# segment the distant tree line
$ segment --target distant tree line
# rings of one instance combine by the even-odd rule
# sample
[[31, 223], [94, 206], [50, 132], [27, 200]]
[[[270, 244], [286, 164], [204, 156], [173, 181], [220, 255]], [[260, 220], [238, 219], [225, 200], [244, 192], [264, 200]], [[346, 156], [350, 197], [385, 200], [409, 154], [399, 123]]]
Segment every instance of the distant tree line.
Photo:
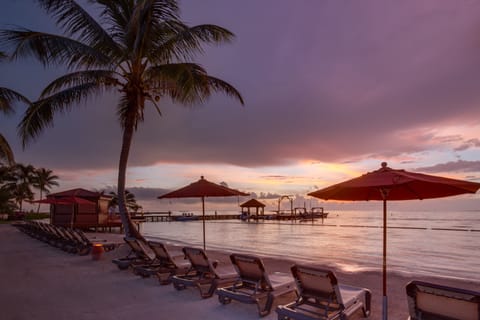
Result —
[[[8, 164], [2, 164], [0, 161], [0, 213], [11, 213], [15, 211], [23, 211], [23, 205], [25, 201], [33, 201], [35, 194], [33, 190], [39, 190], [39, 198], [42, 199], [43, 195], [48, 194], [50, 190], [53, 186], [59, 186], [58, 181], [59, 177], [52, 172], [54, 171], [44, 168], [36, 168], [31, 165], [25, 165], [20, 163]], [[40, 203], [37, 208], [37, 214], [40, 210]]]

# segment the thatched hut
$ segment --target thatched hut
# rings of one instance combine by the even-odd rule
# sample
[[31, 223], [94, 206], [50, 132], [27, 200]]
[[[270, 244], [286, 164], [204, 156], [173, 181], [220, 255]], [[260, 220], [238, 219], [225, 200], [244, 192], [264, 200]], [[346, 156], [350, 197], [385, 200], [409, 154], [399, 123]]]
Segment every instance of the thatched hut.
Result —
[[250, 199], [240, 205], [242, 214], [242, 217], [247, 217], [245, 218], [250, 219], [252, 217], [251, 208], [255, 208], [255, 217], [253, 217], [257, 219], [260, 217], [264, 218], [264, 209], [266, 205], [259, 201], [255, 199]]

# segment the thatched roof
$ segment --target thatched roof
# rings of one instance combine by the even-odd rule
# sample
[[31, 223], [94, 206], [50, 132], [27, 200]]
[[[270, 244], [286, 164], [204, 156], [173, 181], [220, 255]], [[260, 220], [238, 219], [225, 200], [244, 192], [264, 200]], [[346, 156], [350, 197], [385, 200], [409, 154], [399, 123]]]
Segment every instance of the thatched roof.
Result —
[[240, 207], [252, 207], [256, 208], [260, 207], [264, 208], [266, 205], [255, 199], [251, 199], [241, 204]]

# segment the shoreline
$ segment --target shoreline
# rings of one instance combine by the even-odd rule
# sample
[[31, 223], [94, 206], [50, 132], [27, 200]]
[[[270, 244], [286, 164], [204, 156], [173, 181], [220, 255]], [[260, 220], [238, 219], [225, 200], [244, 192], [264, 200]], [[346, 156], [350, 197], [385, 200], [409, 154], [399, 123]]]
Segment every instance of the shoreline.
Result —
[[[208, 299], [201, 299], [196, 289], [177, 291], [171, 285], [161, 286], [155, 278], [141, 278], [128, 271], [120, 271], [110, 260], [124, 256], [129, 252], [125, 245], [104, 254], [101, 260], [94, 262], [90, 256], [81, 256], [69, 254], [36, 239], [30, 237], [10, 225], [0, 225], [1, 256], [0, 272], [4, 275], [0, 292], [0, 306], [6, 319], [32, 319], [45, 320], [53, 318], [58, 319], [130, 319], [134, 317], [140, 319], [149, 319], [160, 315], [165, 318], [177, 319], [259, 319], [255, 306], [238, 303], [232, 303], [223, 307], [214, 296]], [[406, 319], [408, 315], [405, 290], [405, 285], [412, 280], [420, 280], [469, 289], [478, 289], [479, 284], [475, 282], [424, 276], [412, 277], [389, 272], [387, 280], [389, 304], [389, 318], [394, 319]], [[381, 273], [376, 271], [346, 272], [331, 267], [341, 284], [346, 284], [369, 288], [372, 292], [372, 313], [369, 319], [381, 319]], [[288, 272], [295, 261], [260, 255], [269, 272]], [[229, 263], [229, 251], [207, 250], [208, 258], [219, 260], [221, 264]], [[92, 235], [98, 238], [115, 239], [122, 242], [123, 235], [97, 233]], [[263, 319], [277, 319], [276, 313], [273, 308], [271, 313]], [[293, 297], [277, 302], [281, 304], [288, 303]], [[172, 249], [181, 247], [169, 245]]]

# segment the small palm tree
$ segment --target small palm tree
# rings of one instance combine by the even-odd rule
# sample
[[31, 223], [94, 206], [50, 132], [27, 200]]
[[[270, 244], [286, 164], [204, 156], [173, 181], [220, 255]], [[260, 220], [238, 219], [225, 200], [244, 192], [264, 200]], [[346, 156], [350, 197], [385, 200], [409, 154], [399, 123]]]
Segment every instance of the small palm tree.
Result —
[[[135, 195], [128, 190], [125, 190], [125, 201], [126, 207], [135, 213], [143, 207], [139, 205], [138, 205], [136, 200]], [[110, 194], [112, 198], [109, 203], [109, 207], [117, 207], [119, 202], [118, 197], [116, 193], [112, 191]]]
[[202, 44], [216, 44], [229, 41], [234, 37], [231, 32], [219, 26], [206, 24], [190, 27], [180, 21], [177, 0], [93, 0], [86, 3], [95, 3], [101, 9], [99, 22], [74, 0], [37, 0], [38, 4], [51, 16], [64, 31], [64, 36], [18, 28], [0, 31], [0, 42], [13, 49], [12, 58], [33, 56], [46, 65], [66, 65], [71, 72], [55, 80], [43, 90], [40, 98], [27, 111], [19, 127], [24, 145], [30, 140], [35, 138], [47, 127], [52, 125], [55, 114], [68, 111], [74, 106], [92, 96], [108, 91], [120, 94], [116, 109], [122, 130], [122, 139], [118, 173], [119, 210], [126, 235], [140, 237], [127, 212], [125, 201], [126, 172], [131, 144], [138, 126], [144, 119], [145, 106], [153, 106], [160, 113], [159, 103], [166, 98], [178, 103], [191, 105], [203, 102], [215, 92], [223, 92], [243, 103], [241, 95], [233, 86], [222, 80], [211, 76], [199, 65], [192, 62], [196, 55], [203, 52]]
[[[59, 186], [58, 179], [60, 178], [56, 175], [54, 175], [52, 170], [43, 168], [35, 169], [34, 176], [34, 180], [33, 187], [40, 191], [40, 200], [42, 200], [43, 194], [44, 192], [48, 194], [50, 189], [54, 186]], [[37, 213], [39, 213], [40, 207], [40, 202], [37, 208]]]
[[31, 189], [34, 183], [35, 179], [35, 168], [31, 165], [26, 165], [18, 163], [12, 167], [12, 172], [14, 181], [10, 185], [10, 189], [12, 192], [21, 212], [22, 210], [23, 201], [28, 200], [33, 200], [34, 195]]

